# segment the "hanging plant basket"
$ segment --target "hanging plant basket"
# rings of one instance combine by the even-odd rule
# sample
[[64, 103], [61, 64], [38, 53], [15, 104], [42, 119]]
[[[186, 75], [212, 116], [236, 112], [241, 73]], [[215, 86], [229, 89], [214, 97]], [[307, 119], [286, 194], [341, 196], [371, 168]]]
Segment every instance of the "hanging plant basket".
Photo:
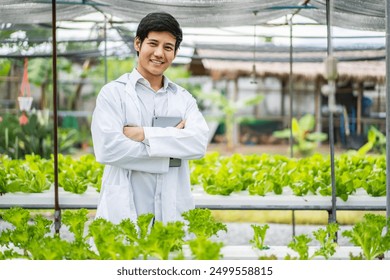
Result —
[[31, 108], [33, 99], [32, 97], [19, 96], [18, 98], [19, 106], [20, 110], [23, 111], [29, 112]]

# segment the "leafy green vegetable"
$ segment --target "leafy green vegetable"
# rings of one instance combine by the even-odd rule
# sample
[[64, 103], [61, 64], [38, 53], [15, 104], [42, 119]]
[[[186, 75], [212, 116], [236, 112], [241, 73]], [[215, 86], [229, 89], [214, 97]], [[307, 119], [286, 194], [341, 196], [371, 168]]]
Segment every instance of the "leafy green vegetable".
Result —
[[[311, 256], [309, 253], [309, 243], [313, 240], [306, 234], [302, 234], [294, 237], [292, 241], [287, 246], [299, 254], [298, 259], [303, 260], [309, 260], [314, 258], [318, 256], [322, 256], [326, 259], [328, 259], [335, 253], [337, 245], [335, 241], [337, 232], [339, 228], [338, 224], [333, 223], [326, 225], [326, 229], [321, 228], [313, 232], [314, 237], [320, 244], [320, 248], [315, 251]], [[287, 254], [286, 259], [295, 259]]]
[[[298, 253], [299, 257], [298, 259], [301, 260], [308, 260], [309, 258], [309, 243], [313, 240], [306, 234], [300, 234], [302, 235], [294, 236], [294, 237], [292, 241], [288, 244], [288, 247]], [[288, 259], [291, 257], [289, 256], [285, 257]]]
[[336, 241], [336, 236], [337, 232], [339, 229], [339, 225], [335, 223], [331, 223], [327, 225], [325, 229], [321, 228], [314, 232], [313, 233], [315, 239], [319, 241], [320, 245], [319, 249], [315, 251], [312, 257], [313, 258], [317, 256], [322, 256], [326, 259], [328, 259], [333, 255], [335, 254], [337, 245]]
[[2, 217], [4, 221], [8, 222], [14, 226], [14, 228], [6, 229], [0, 233], [0, 245], [5, 245], [9, 246], [11, 244], [23, 252], [21, 257], [30, 258], [34, 258], [31, 254], [31, 249], [34, 243], [39, 240], [43, 240], [46, 234], [50, 233], [50, 227], [52, 222], [45, 218], [41, 215], [37, 215], [34, 219], [34, 222], [30, 224], [29, 221], [31, 217], [29, 211], [25, 209], [18, 207], [14, 207], [3, 213]]
[[255, 225], [251, 225], [252, 229], [254, 230], [254, 234], [253, 239], [250, 240], [250, 243], [253, 244], [253, 247], [258, 249], [260, 250], [269, 249], [269, 247], [264, 244], [265, 238], [266, 233], [269, 228], [269, 225], [267, 224], [263, 225], [265, 226]]
[[[281, 195], [284, 188], [289, 187], [295, 195], [302, 196], [309, 194], [330, 196], [332, 190], [331, 186], [330, 157], [318, 154], [314, 154], [310, 157], [297, 159], [289, 158], [279, 155], [234, 155], [230, 157], [220, 157], [217, 153], [207, 154], [201, 161], [191, 161], [191, 181], [202, 185], [206, 193], [210, 194], [229, 195], [234, 192], [248, 190], [249, 195], [259, 195], [263, 196], [271, 192]], [[386, 192], [386, 161], [384, 155], [362, 155], [356, 152], [351, 152], [335, 157], [336, 183], [336, 195], [345, 201], [359, 189], [364, 189], [370, 196], [384, 196]]]
[[150, 233], [147, 237], [145, 241], [140, 244], [144, 255], [150, 255], [158, 258], [162, 260], [168, 260], [170, 252], [182, 250], [182, 246], [184, 242], [185, 231], [183, 229], [184, 224], [179, 221], [173, 222], [169, 222], [164, 224], [160, 221], [156, 221], [152, 227]]
[[218, 232], [222, 230], [227, 232], [227, 228], [225, 224], [215, 221], [214, 217], [209, 209], [200, 209], [196, 208], [183, 213], [182, 215], [185, 220], [188, 221], [188, 231], [195, 234], [196, 237], [202, 237], [209, 238], [214, 235], [217, 235]]
[[67, 210], [63, 212], [62, 219], [63, 224], [69, 227], [69, 231], [73, 233], [74, 234], [75, 242], [79, 244], [83, 243], [86, 239], [84, 236], [85, 225], [88, 220], [87, 213], [88, 215], [88, 210], [86, 209], [80, 209], [76, 211]]
[[221, 248], [224, 246], [223, 242], [214, 242], [210, 240], [203, 236], [198, 237], [198, 238], [191, 240], [188, 241], [189, 247], [190, 247], [193, 258], [197, 260], [218, 260], [223, 257], [221, 253], [220, 254]]
[[374, 259], [380, 256], [390, 249], [390, 233], [387, 229], [390, 225], [390, 220], [385, 217], [381, 215], [371, 214], [369, 213], [364, 215], [363, 220], [355, 224], [352, 230], [347, 230], [342, 233], [343, 236], [348, 237], [351, 243], [362, 248], [362, 252], [365, 259], [370, 260]]
[[89, 227], [89, 236], [92, 237], [96, 247], [99, 254], [99, 258], [103, 260], [129, 260], [134, 259], [138, 257], [140, 253], [139, 247], [131, 243], [126, 242], [126, 236], [122, 234], [121, 227], [124, 225], [115, 225], [109, 221], [101, 218], [97, 218], [91, 223]]
[[33, 260], [62, 260], [70, 251], [70, 243], [62, 239], [58, 235], [53, 237], [45, 237], [41, 239], [32, 239], [29, 246], [29, 251], [31, 255]]

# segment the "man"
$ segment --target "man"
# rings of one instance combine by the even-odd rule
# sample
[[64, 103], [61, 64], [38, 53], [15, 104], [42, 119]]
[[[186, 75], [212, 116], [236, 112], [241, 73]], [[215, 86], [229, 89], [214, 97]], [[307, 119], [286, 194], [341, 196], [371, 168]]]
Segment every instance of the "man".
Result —
[[[165, 222], [183, 219], [180, 214], [194, 207], [190, 186], [190, 175], [188, 160], [204, 157], [208, 141], [208, 127], [193, 98], [189, 92], [169, 80], [163, 73], [172, 63], [182, 40], [182, 31], [176, 19], [167, 13], [151, 13], [142, 19], [138, 27], [134, 44], [138, 57], [138, 62], [136, 68], [104, 86], [98, 96], [93, 114], [91, 128], [95, 154], [97, 161], [106, 165], [104, 170], [101, 193], [96, 216], [118, 223], [126, 217], [135, 221], [140, 214], [153, 213], [156, 219]], [[153, 117], [179, 117], [179, 123], [169, 127], [153, 127]]]

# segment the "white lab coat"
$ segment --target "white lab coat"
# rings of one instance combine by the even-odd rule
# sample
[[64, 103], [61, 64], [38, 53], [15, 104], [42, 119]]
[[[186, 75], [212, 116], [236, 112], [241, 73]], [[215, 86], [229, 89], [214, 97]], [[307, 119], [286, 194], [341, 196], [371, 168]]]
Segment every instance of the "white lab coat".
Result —
[[[198, 109], [195, 99], [183, 87], [177, 86], [177, 92], [168, 92], [168, 111], [167, 116], [180, 116], [186, 120], [185, 129], [152, 127], [143, 127], [148, 138], [149, 146], [129, 139], [123, 133], [123, 126], [130, 125], [141, 126], [141, 115], [140, 106], [135, 87], [129, 79], [129, 74], [124, 74], [118, 79], [109, 83], [103, 87], [97, 98], [95, 109], [93, 113], [91, 128], [94, 150], [97, 161], [105, 165], [99, 202], [96, 217], [102, 217], [115, 223], [119, 223], [122, 219], [127, 218], [136, 221], [137, 215], [134, 203], [133, 190], [130, 179], [134, 170], [158, 174], [158, 187], [162, 190], [160, 200], [163, 222], [182, 220], [181, 213], [195, 207], [194, 206], [191, 190], [188, 160], [203, 157], [206, 151], [208, 140], [208, 128], [207, 123]], [[181, 167], [169, 167], [169, 157], [182, 158]]]

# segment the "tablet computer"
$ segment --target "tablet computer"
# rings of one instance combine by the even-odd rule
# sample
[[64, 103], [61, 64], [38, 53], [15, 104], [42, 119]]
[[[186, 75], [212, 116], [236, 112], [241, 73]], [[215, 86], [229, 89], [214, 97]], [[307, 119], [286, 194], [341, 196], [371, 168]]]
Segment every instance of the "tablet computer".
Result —
[[[163, 116], [154, 116], [152, 120], [152, 126], [155, 127], [174, 127], [178, 125], [182, 120], [181, 117]], [[180, 167], [181, 165], [181, 159], [174, 158], [170, 158], [169, 167]]]
[[155, 127], [174, 127], [178, 125], [182, 120], [181, 117], [163, 116], [154, 116], [152, 122], [152, 126]]

